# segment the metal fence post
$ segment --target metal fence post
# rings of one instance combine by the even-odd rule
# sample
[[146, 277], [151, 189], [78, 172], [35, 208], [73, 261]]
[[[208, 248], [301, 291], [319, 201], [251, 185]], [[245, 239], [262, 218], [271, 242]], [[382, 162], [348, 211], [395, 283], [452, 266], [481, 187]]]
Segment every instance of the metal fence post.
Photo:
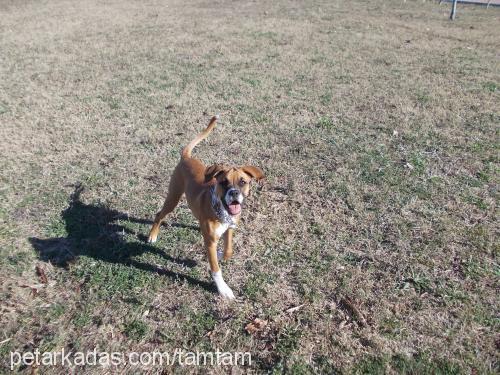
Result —
[[455, 19], [456, 9], [457, 0], [453, 0], [452, 8], [450, 16], [450, 20], [454, 20]]

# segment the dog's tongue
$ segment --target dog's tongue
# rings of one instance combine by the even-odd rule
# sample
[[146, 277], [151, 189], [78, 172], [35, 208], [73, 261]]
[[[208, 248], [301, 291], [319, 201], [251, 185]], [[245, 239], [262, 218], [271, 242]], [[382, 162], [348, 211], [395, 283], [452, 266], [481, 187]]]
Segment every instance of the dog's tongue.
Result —
[[228, 210], [231, 215], [235, 215], [239, 214], [241, 210], [241, 206], [239, 203], [235, 202], [228, 205]]

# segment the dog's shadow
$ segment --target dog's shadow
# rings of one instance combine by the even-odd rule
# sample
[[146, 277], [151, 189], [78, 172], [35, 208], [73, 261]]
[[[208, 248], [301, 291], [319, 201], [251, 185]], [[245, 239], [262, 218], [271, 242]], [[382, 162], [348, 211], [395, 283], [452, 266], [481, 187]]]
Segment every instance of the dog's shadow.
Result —
[[[149, 220], [134, 218], [115, 210], [103, 206], [86, 204], [81, 201], [80, 197], [84, 187], [79, 184], [71, 195], [69, 205], [62, 213], [61, 217], [64, 223], [67, 236], [47, 239], [31, 238], [29, 240], [41, 260], [49, 262], [54, 265], [65, 268], [80, 256], [84, 255], [101, 261], [132, 266], [142, 270], [154, 272], [175, 280], [185, 281], [193, 286], [202, 288], [211, 292], [216, 291], [211, 283], [196, 279], [188, 275], [168, 270], [160, 266], [139, 261], [135, 258], [147, 252], [161, 256], [167, 261], [187, 267], [195, 267], [197, 262], [187, 259], [175, 258], [153, 246], [145, 243], [146, 238], [142, 235], [137, 236], [141, 241], [127, 241], [125, 234], [136, 234], [124, 226], [117, 223], [119, 219], [142, 224], [152, 224]], [[196, 226], [177, 224], [173, 224], [170, 226], [199, 230]]]

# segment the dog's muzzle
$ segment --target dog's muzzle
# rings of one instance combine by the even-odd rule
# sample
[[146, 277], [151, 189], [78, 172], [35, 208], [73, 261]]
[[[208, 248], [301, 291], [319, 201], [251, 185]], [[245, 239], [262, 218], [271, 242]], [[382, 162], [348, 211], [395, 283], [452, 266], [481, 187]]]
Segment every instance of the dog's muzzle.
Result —
[[243, 195], [238, 189], [232, 188], [228, 189], [226, 193], [224, 198], [226, 206], [230, 215], [238, 215], [241, 211], [241, 204], [243, 201]]

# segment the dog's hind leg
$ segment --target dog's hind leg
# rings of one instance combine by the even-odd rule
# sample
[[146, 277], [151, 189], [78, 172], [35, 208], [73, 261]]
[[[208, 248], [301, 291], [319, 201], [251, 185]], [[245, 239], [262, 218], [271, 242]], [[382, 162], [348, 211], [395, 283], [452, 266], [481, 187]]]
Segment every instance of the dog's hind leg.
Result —
[[177, 167], [172, 175], [170, 182], [169, 187], [168, 193], [162, 208], [156, 215], [154, 222], [149, 234], [148, 241], [150, 243], [156, 242], [157, 238], [160, 228], [162, 222], [166, 216], [168, 214], [173, 211], [179, 202], [184, 192], [184, 182], [179, 167]]

